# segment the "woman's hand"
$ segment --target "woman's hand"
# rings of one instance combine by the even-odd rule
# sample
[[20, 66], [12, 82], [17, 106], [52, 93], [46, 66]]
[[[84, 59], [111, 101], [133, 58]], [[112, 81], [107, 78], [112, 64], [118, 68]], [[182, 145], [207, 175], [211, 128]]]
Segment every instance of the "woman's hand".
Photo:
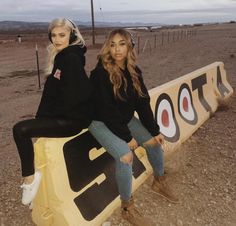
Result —
[[158, 144], [163, 145], [164, 143], [164, 137], [161, 133], [154, 137], [155, 140]]
[[134, 151], [138, 146], [138, 145], [137, 141], [133, 138], [132, 139], [129, 143], [127, 143], [130, 149], [130, 150]]

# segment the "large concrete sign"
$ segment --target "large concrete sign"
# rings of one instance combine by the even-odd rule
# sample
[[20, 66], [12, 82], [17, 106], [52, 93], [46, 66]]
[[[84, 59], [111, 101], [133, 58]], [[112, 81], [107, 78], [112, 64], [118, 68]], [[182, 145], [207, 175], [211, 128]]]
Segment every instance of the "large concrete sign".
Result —
[[[67, 138], [39, 138], [35, 144], [35, 161], [36, 167], [41, 171], [43, 175], [39, 191], [33, 203], [33, 209], [32, 213], [33, 221], [39, 226], [93, 226], [100, 225], [112, 212], [120, 203], [119, 196], [115, 180], [115, 163], [112, 158], [91, 135], [87, 130], [84, 130], [76, 136]], [[214, 63], [149, 91], [151, 98], [151, 104], [154, 115], [166, 140], [167, 151], [165, 152], [168, 156], [175, 148], [194, 133], [210, 116], [217, 108], [220, 100], [226, 99], [234, 92], [227, 81], [223, 63], [219, 62]], [[144, 149], [139, 148], [134, 152], [136, 153], [133, 165], [133, 188], [134, 190], [142, 184], [152, 172], [151, 168], [147, 160]]]

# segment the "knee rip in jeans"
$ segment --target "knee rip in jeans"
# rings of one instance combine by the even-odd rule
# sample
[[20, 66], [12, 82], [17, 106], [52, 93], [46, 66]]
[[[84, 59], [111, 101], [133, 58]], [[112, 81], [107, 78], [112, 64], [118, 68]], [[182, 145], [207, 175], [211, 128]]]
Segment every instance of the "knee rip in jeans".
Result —
[[155, 138], [151, 138], [151, 139], [143, 143], [143, 144], [144, 149], [146, 147], [152, 147], [150, 148], [158, 146], [159, 144], [156, 140]]
[[120, 161], [125, 164], [132, 164], [133, 160], [133, 154], [131, 150], [129, 153], [128, 151], [128, 153], [123, 155], [123, 156], [120, 157]]

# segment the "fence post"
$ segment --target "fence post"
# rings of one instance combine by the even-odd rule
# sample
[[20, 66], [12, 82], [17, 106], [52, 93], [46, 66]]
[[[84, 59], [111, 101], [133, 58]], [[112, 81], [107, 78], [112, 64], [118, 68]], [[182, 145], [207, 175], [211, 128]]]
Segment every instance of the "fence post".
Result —
[[147, 38], [144, 45], [144, 46], [142, 50], [142, 53], [144, 53], [144, 51], [145, 51], [148, 40]]
[[39, 66], [39, 61], [38, 52], [38, 48], [37, 43], [35, 47], [36, 54], [36, 58], [37, 68], [38, 82], [39, 89], [41, 89], [40, 75]]
[[143, 49], [142, 48], [142, 53], [144, 53], [147, 46], [148, 44], [149, 46], [149, 53], [151, 54], [152, 49], [151, 48], [151, 44], [149, 40], [150, 39], [146, 39]]
[[164, 43], [164, 33], [162, 31], [162, 47]]
[[157, 40], [157, 35], [155, 33], [154, 40], [154, 47], [156, 50], [157, 42], [156, 44]]
[[140, 52], [140, 36], [138, 36], [138, 55]]
[[178, 29], [177, 34], [177, 41], [179, 41], [179, 33], [180, 31]]

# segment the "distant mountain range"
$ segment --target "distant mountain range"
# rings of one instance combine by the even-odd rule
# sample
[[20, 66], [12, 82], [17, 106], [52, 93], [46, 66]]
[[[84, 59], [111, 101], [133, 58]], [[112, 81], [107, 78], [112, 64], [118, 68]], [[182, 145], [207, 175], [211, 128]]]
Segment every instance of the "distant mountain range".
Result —
[[46, 30], [48, 26], [48, 23], [44, 22], [31, 22], [13, 21], [0, 21], [0, 32], [3, 31], [3, 32], [10, 31], [22, 31], [27, 30], [31, 31], [38, 30]]
[[[47, 30], [49, 23], [47, 22], [34, 22], [14, 21], [0, 21], [0, 32], [3, 31], [22, 31], [26, 30], [30, 31], [39, 30]], [[164, 24], [152, 23], [138, 23], [140, 22], [133, 23], [129, 23], [111, 22], [95, 22], [95, 26], [98, 27], [136, 27], [140, 26], [153, 27], [159, 27], [163, 25]], [[85, 27], [91, 27], [91, 22], [77, 22], [75, 21], [76, 24], [79, 25], [80, 28]]]

